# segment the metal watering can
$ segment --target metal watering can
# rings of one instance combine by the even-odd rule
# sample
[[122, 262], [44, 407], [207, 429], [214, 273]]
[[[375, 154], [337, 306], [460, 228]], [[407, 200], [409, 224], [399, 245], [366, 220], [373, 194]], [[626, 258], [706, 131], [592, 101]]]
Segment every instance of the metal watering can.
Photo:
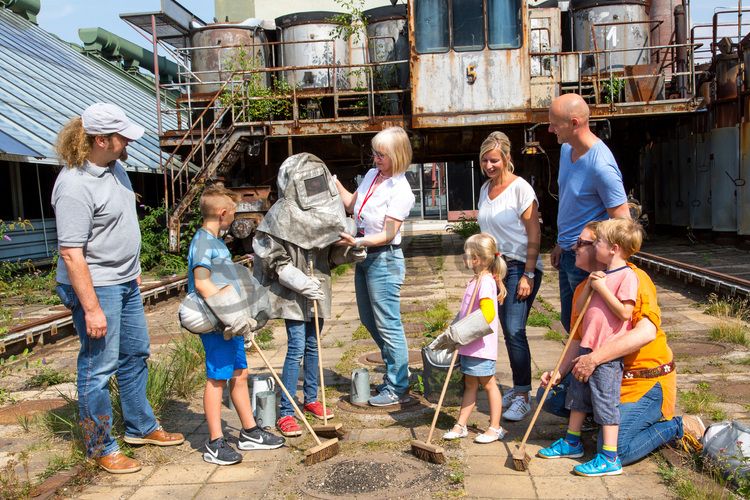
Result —
[[362, 404], [367, 403], [370, 397], [370, 391], [369, 372], [367, 368], [359, 368], [352, 371], [351, 382], [350, 402], [354, 404]]
[[275, 392], [275, 381], [270, 375], [266, 374], [252, 375], [252, 383], [251, 406], [253, 412], [255, 415], [257, 404], [256, 400], [259, 393], [266, 392]]
[[261, 428], [274, 427], [276, 420], [276, 393], [273, 391], [263, 391], [256, 394], [257, 404], [257, 409], [255, 412], [255, 417], [257, 425]]

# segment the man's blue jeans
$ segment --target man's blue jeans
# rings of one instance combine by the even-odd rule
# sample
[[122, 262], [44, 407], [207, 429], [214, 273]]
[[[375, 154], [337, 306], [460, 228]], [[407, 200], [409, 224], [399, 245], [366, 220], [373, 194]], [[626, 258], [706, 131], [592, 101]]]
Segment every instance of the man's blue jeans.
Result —
[[[288, 391], [294, 396], [296, 391], [299, 374], [300, 364], [304, 358], [303, 379], [304, 404], [312, 403], [318, 400], [318, 354], [316, 333], [314, 320], [308, 322], [293, 320], [285, 320], [288, 342], [287, 350], [281, 379]], [[280, 417], [295, 415], [294, 410], [286, 395], [282, 394], [280, 405]], [[322, 317], [319, 321], [319, 327], [322, 331], [323, 322]]]
[[360, 319], [380, 349], [386, 368], [385, 386], [399, 396], [408, 392], [408, 349], [400, 313], [400, 291], [405, 275], [405, 264], [402, 249], [388, 249], [375, 253], [369, 253], [365, 260], [357, 264], [355, 274], [355, 290]]
[[561, 254], [559, 268], [559, 282], [561, 306], [561, 311], [560, 320], [566, 331], [570, 331], [570, 325], [573, 295], [576, 288], [580, 283], [588, 277], [588, 273], [575, 266], [575, 250], [563, 250]]
[[117, 451], [119, 447], [111, 432], [112, 422], [112, 408], [109, 390], [109, 379], [116, 374], [119, 388], [125, 434], [132, 437], [142, 437], [158, 429], [158, 423], [146, 396], [146, 386], [148, 377], [149, 337], [139, 288], [134, 280], [123, 284], [97, 287], [93, 288], [107, 320], [107, 334], [96, 340], [86, 334], [84, 311], [71, 285], [58, 284], [57, 291], [64, 305], [72, 310], [73, 321], [81, 343], [77, 364], [77, 384], [80, 422], [83, 428], [87, 454], [93, 457], [109, 455]]
[[531, 308], [542, 281], [542, 271], [536, 270], [531, 293], [526, 299], [520, 301], [516, 295], [519, 281], [523, 275], [525, 263], [517, 260], [507, 260], [508, 273], [504, 282], [507, 289], [507, 296], [503, 304], [499, 306], [499, 316], [512, 371], [514, 392], [525, 393], [531, 390], [531, 356], [526, 331], [526, 325]]

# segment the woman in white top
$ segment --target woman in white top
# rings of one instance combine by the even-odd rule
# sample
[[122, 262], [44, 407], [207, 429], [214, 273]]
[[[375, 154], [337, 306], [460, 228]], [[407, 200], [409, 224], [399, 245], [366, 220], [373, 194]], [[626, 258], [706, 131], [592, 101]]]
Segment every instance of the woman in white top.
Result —
[[408, 391], [408, 349], [400, 314], [400, 290], [404, 280], [405, 272], [404, 256], [400, 247], [402, 223], [414, 205], [415, 199], [404, 173], [410, 164], [412, 156], [412, 149], [406, 132], [401, 127], [393, 127], [380, 131], [371, 141], [373, 158], [375, 167], [368, 171], [355, 193], [349, 193], [337, 179], [336, 184], [347, 211], [353, 213], [357, 226], [357, 238], [342, 233], [342, 238], [348, 245], [367, 248], [367, 258], [355, 267], [355, 286], [357, 302], [361, 322], [368, 330], [380, 349], [386, 368], [383, 383], [377, 387], [378, 394], [370, 399], [369, 403], [374, 406], [390, 406], [403, 401]]
[[488, 178], [480, 190], [478, 220], [481, 231], [490, 233], [497, 240], [498, 248], [509, 266], [505, 282], [508, 294], [503, 304], [499, 305], [499, 314], [513, 375], [513, 389], [503, 396], [504, 418], [513, 421], [521, 420], [530, 412], [529, 393], [531, 386], [531, 357], [526, 332], [526, 323], [534, 300], [542, 281], [542, 264], [539, 255], [541, 233], [539, 221], [538, 202], [532, 187], [526, 180], [514, 174], [514, 168], [510, 154], [511, 145], [507, 136], [501, 132], [493, 132], [484, 141], [480, 150], [480, 163], [482, 171]]

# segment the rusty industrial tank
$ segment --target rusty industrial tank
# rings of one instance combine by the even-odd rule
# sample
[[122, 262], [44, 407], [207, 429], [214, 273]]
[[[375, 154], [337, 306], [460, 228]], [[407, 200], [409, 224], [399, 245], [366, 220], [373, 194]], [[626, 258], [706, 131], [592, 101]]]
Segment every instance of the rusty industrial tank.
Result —
[[592, 55], [583, 58], [581, 71], [585, 74], [592, 74], [598, 71], [606, 74], [610, 71], [622, 72], [625, 66], [646, 64], [650, 62], [650, 52], [647, 48], [650, 44], [650, 23], [648, 11], [648, 0], [571, 0], [569, 8], [572, 13], [575, 51], [613, 50], [630, 49], [626, 51], [599, 54], [596, 58]]
[[[335, 12], [316, 11], [291, 14], [276, 18], [276, 24], [281, 30], [281, 42], [279, 60], [284, 67], [296, 66], [305, 68], [292, 71], [286, 71], [284, 76], [288, 83], [299, 88], [333, 88], [335, 78], [337, 88], [346, 89], [351, 87], [352, 69], [347, 67], [350, 63], [352, 51], [351, 44], [355, 42], [333, 37], [333, 32], [337, 25], [333, 18], [342, 14]], [[363, 52], [364, 40], [359, 40], [359, 50]], [[344, 68], [325, 67], [335, 65], [344, 66]], [[360, 60], [364, 62], [364, 54], [358, 55]], [[318, 70], [315, 66], [321, 66]]]
[[[257, 27], [249, 27], [232, 24], [212, 24], [195, 30], [191, 34], [191, 67], [193, 72], [200, 81], [194, 86], [193, 91], [199, 93], [209, 93], [218, 91], [234, 70], [267, 67], [269, 58], [267, 41], [264, 31]], [[267, 82], [266, 73], [258, 73], [258, 84], [265, 86]]]

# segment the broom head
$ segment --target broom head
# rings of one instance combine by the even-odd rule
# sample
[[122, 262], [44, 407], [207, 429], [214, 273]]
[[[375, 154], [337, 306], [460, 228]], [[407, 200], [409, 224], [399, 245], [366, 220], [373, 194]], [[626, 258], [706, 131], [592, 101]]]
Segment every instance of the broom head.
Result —
[[323, 442], [320, 444], [306, 450], [304, 454], [305, 456], [304, 461], [305, 465], [312, 465], [326, 460], [338, 454], [340, 452], [338, 439], [334, 438]]
[[422, 460], [438, 464], [444, 464], [446, 461], [445, 453], [442, 447], [417, 440], [411, 441], [411, 451], [416, 457]]
[[525, 446], [517, 445], [516, 446], [512, 453], [512, 457], [515, 470], [519, 471], [523, 471], [527, 470], [531, 458], [526, 451]]

